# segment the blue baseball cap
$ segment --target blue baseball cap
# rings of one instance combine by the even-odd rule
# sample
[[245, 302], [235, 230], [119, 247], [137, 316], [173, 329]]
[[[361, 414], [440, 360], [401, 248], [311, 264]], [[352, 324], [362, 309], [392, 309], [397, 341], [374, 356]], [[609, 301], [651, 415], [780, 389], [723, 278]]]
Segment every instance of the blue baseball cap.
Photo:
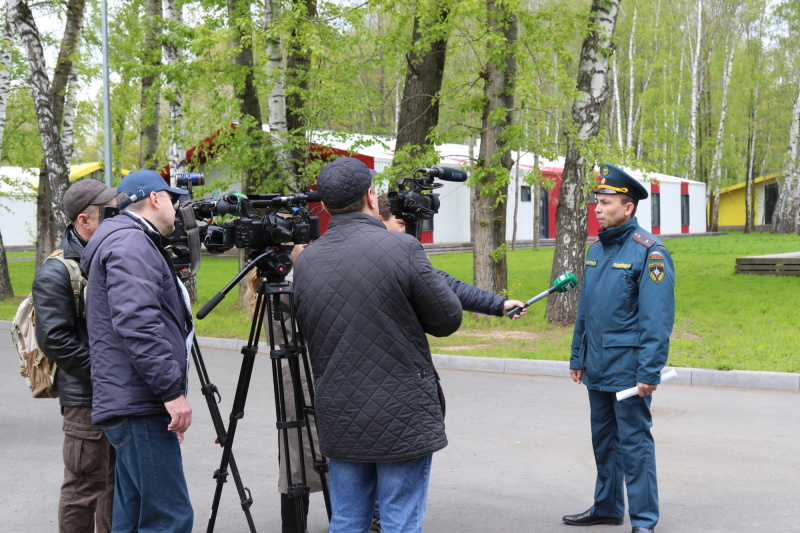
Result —
[[177, 195], [189, 194], [187, 190], [170, 187], [166, 181], [161, 175], [154, 171], [146, 169], [142, 169], [133, 172], [124, 177], [117, 187], [117, 193], [124, 193], [128, 195], [129, 199], [120, 204], [120, 208], [123, 208], [130, 204], [141, 200], [147, 197], [153, 192], [165, 191]]
[[627, 194], [636, 202], [648, 198], [648, 192], [642, 184], [624, 171], [613, 165], [605, 163], [600, 166], [600, 181], [597, 186], [593, 191], [596, 194]]

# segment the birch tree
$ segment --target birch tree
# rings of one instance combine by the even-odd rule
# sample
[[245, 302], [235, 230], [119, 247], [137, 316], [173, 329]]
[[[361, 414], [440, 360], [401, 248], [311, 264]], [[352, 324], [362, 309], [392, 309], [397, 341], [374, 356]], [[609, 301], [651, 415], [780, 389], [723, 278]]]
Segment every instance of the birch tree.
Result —
[[145, 34], [142, 60], [144, 72], [141, 79], [140, 120], [139, 145], [139, 167], [154, 170], [158, 169], [157, 153], [159, 144], [161, 87], [160, 70], [162, 59], [162, 52], [160, 42], [163, 24], [163, 9], [161, 0], [146, 0], [144, 4], [146, 9], [144, 18]]
[[696, 37], [692, 54], [691, 87], [690, 128], [689, 136], [690, 154], [689, 152], [690, 161], [688, 178], [692, 180], [696, 180], [698, 149], [698, 113], [701, 83], [700, 78], [700, 61], [702, 46], [703, 24], [703, 0], [697, 0], [696, 15]]
[[182, 0], [164, 0], [163, 8], [165, 30], [162, 42], [163, 57], [167, 68], [165, 97], [169, 106], [169, 135], [168, 156], [170, 172], [170, 184], [175, 187], [178, 174], [185, 172], [186, 166], [186, 155], [183, 147], [184, 137], [184, 118], [182, 108], [182, 90], [179, 82], [181, 78], [181, 41], [179, 29], [183, 24], [183, 9]]
[[287, 184], [290, 191], [300, 191], [297, 179], [299, 172], [297, 162], [293, 156], [287, 126], [286, 93], [283, 64], [283, 50], [280, 29], [277, 23], [277, 18], [280, 13], [280, 0], [265, 0], [265, 20], [264, 24], [267, 42], [266, 54], [267, 58], [267, 80], [271, 87], [268, 102], [268, 121], [272, 142], [275, 147], [278, 175], [280, 182]]
[[800, 83], [798, 83], [797, 95], [793, 108], [791, 120], [789, 139], [785, 170], [785, 178], [781, 187], [773, 218], [773, 233], [780, 234], [796, 233], [800, 229], [798, 222], [800, 199], [800, 160], [799, 156], [800, 134]]
[[[12, 61], [12, 55], [11, 50], [14, 36], [8, 8], [3, 13], [3, 28], [2, 41], [0, 45], [0, 161], [2, 161], [2, 153], [5, 128], [8, 97], [11, 83]], [[0, 233], [0, 300], [14, 296], [8, 268], [6, 253], [1, 232]]]
[[[559, 201], [556, 212], [556, 238], [555, 251], [551, 275], [552, 279], [566, 272], [573, 272], [581, 279], [583, 274], [585, 245], [587, 232], [586, 163], [585, 155], [586, 143], [597, 136], [600, 126], [599, 122], [603, 107], [610, 96], [608, 77], [609, 61], [614, 49], [613, 38], [621, 0], [593, 0], [589, 18], [589, 31], [583, 42], [578, 68], [577, 83], [578, 95], [575, 99], [572, 108], [573, 130], [568, 134], [566, 155]], [[555, 294], [548, 298], [546, 312], [549, 323], [565, 325], [574, 323], [577, 313], [579, 291], [571, 291], [563, 294]]]
[[67, 17], [64, 34], [51, 85], [47, 72], [41, 38], [27, 0], [9, 0], [9, 7], [27, 54], [29, 70], [29, 82], [35, 106], [44, 157], [44, 171], [41, 175], [37, 200], [37, 265], [41, 264], [54, 248], [63, 231], [70, 222], [63, 209], [63, 196], [69, 184], [69, 167], [65, 158], [61, 142], [60, 126], [63, 118], [63, 107], [66, 86], [71, 72], [85, 5], [83, 0], [70, 0], [67, 6]]
[[[726, 61], [723, 74], [719, 124], [717, 131], [714, 154], [712, 160], [711, 173], [708, 186], [709, 194], [713, 190], [714, 205], [712, 210], [713, 218], [710, 228], [714, 232], [718, 231], [719, 219], [719, 191], [722, 171], [721, 164], [725, 138], [725, 129], [728, 106], [728, 94], [739, 32], [737, 28], [726, 37], [725, 52]], [[707, 198], [711, 197], [707, 193]]]

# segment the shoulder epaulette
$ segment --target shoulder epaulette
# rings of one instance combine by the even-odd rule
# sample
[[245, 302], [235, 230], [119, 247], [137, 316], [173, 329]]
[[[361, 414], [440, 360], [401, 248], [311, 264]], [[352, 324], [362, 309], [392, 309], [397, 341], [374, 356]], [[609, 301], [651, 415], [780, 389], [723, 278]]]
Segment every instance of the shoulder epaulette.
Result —
[[633, 240], [642, 245], [648, 248], [652, 246], [657, 244], [657, 241], [653, 238], [641, 232], [635, 232], [632, 236]]

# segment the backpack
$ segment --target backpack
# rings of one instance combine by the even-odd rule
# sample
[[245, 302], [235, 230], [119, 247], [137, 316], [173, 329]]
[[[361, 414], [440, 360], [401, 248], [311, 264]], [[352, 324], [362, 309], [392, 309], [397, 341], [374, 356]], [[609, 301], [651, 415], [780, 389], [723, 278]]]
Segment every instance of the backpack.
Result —
[[[55, 362], [46, 357], [38, 345], [35, 334], [36, 320], [32, 292], [23, 301], [18, 308], [12, 323], [11, 332], [12, 342], [18, 354], [20, 366], [20, 374], [25, 380], [31, 391], [32, 397], [37, 398], [58, 398], [58, 393], [54, 386], [55, 375], [57, 367]], [[63, 257], [63, 250], [55, 250], [46, 260], [55, 259], [64, 264], [68, 271], [75, 302], [75, 312], [78, 317], [85, 316], [82, 308], [81, 295], [86, 284], [86, 279], [82, 276], [78, 263], [74, 260]]]

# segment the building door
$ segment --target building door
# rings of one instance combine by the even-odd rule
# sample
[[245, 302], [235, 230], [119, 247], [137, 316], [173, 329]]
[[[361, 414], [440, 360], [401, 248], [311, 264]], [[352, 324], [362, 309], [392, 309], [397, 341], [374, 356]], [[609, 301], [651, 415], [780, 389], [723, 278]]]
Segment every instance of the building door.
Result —
[[764, 225], [772, 225], [772, 219], [777, 202], [779, 193], [779, 189], [777, 183], [776, 183], [766, 185], [765, 189], [764, 206]]

